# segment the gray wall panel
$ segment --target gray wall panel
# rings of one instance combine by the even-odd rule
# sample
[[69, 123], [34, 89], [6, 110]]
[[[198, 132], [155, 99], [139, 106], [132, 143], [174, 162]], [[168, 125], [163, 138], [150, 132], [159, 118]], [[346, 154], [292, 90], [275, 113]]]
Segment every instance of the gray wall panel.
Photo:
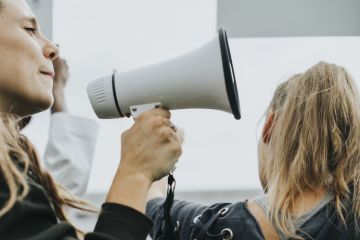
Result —
[[360, 36], [360, 0], [218, 0], [218, 14], [217, 25], [225, 27], [228, 31], [229, 37], [273, 37], [296, 36]]
[[26, 0], [34, 12], [37, 17], [37, 18], [40, 23], [43, 34], [50, 39], [52, 39], [53, 17], [53, 0]]

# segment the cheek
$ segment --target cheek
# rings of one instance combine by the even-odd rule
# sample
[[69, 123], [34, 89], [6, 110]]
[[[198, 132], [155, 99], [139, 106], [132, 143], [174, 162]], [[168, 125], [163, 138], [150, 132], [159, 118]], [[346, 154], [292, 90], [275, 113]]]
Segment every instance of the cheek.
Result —
[[31, 52], [25, 50], [21, 45], [17, 46], [12, 44], [7, 44], [0, 47], [0, 74], [1, 78], [6, 79], [15, 86], [19, 87], [29, 85], [31, 82], [31, 80], [35, 80], [36, 74], [36, 61], [35, 54]]
[[[47, 109], [52, 105], [53, 101], [52, 89], [53, 85], [53, 80], [49, 78], [45, 77], [38, 73], [36, 65], [31, 59], [24, 56], [24, 57], [8, 59], [8, 61], [3, 61], [3, 58], [0, 58], [0, 99], [10, 104], [13, 109], [13, 112], [22, 115], [23, 113], [30, 114], [38, 112]], [[17, 64], [8, 64], [11, 62]]]
[[36, 62], [42, 59], [42, 50], [40, 46], [36, 40], [29, 35], [26, 31], [21, 28], [17, 26], [8, 26], [0, 35], [0, 56], [10, 63], [13, 64], [23, 64], [26, 62], [30, 63], [31, 62]]
[[42, 64], [40, 64], [42, 56], [40, 51], [38, 51], [37, 46], [33, 46], [32, 49], [27, 49], [24, 54], [17, 58], [18, 68], [18, 77], [17, 81], [30, 91], [31, 91], [34, 96], [37, 94], [44, 95], [52, 95], [53, 80], [50, 78], [41, 74], [40, 71]]
[[13, 111], [19, 113], [26, 111], [26, 113], [34, 113], [46, 109], [51, 106], [53, 101], [52, 90], [52, 80], [41, 75], [40, 70], [43, 61], [43, 57], [41, 49], [39, 45], [21, 29], [14, 28], [3, 29], [0, 33], [0, 99], [8, 102], [13, 107], [14, 105]]

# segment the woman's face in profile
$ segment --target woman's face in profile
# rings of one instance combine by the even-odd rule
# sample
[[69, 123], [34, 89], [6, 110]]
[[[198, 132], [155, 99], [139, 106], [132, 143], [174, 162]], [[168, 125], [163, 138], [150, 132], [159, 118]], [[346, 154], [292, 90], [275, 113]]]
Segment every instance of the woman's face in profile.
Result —
[[0, 0], [1, 4], [0, 13], [0, 111], [14, 113], [20, 115], [27, 115], [42, 111], [48, 108], [52, 105], [53, 101], [52, 91], [54, 71], [52, 61], [58, 56], [58, 49], [47, 39], [40, 33], [38, 24], [31, 10], [24, 0]]

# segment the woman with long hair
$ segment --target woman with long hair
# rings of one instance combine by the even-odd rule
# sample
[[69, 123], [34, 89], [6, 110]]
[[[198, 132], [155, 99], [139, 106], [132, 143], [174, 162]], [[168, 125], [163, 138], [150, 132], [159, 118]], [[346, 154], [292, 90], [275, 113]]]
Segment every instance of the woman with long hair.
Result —
[[[77, 230], [69, 222], [64, 211], [64, 207], [72, 207], [85, 210], [91, 210], [90, 206], [81, 200], [75, 198], [64, 188], [55, 182], [41, 165], [37, 154], [33, 146], [26, 137], [19, 133], [19, 122], [21, 118], [48, 109], [53, 103], [52, 87], [54, 74], [52, 61], [58, 57], [58, 48], [41, 34], [37, 21], [29, 7], [24, 0], [0, 0], [0, 236], [1, 240], [12, 239], [78, 239]], [[121, 160], [104, 204], [94, 231], [83, 236], [86, 239], [144, 239], [152, 225], [151, 221], [142, 214], [145, 210], [146, 194], [152, 182], [166, 176], [173, 168], [181, 153], [181, 139], [171, 126], [169, 110], [155, 109], [141, 115], [130, 129], [123, 133], [121, 137]]]
[[[278, 86], [268, 109], [261, 140], [258, 145], [259, 173], [264, 192], [263, 196], [234, 204], [220, 203], [210, 206], [175, 200], [171, 213], [171, 218], [174, 229], [174, 239], [253, 239], [356, 239], [360, 239], [359, 227], [360, 211], [360, 102], [358, 90], [352, 78], [345, 69], [336, 65], [320, 62], [304, 73], [296, 75]], [[147, 213], [155, 224], [153, 235], [157, 239], [164, 231], [162, 223], [162, 197], [161, 185], [157, 185], [150, 193], [150, 200], [147, 206]]]

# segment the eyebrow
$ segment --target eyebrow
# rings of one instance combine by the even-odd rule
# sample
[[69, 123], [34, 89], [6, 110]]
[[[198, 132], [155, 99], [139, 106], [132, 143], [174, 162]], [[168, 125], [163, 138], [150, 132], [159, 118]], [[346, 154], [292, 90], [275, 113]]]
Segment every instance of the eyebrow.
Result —
[[24, 21], [29, 22], [34, 26], [37, 28], [39, 27], [39, 25], [37, 19], [34, 17], [25, 17], [20, 20]]

